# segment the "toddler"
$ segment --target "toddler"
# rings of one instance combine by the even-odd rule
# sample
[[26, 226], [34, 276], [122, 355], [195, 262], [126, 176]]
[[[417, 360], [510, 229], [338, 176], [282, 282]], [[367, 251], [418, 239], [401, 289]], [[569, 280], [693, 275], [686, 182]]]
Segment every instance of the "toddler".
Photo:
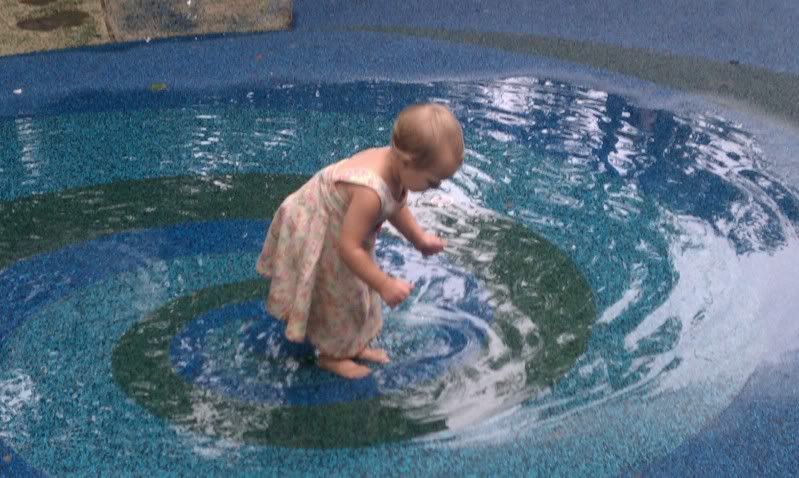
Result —
[[384, 363], [389, 361], [386, 351], [368, 346], [382, 328], [381, 300], [393, 308], [408, 297], [413, 286], [403, 280], [389, 276], [379, 268], [374, 259], [375, 241], [382, 224], [386, 219], [425, 256], [441, 252], [445, 244], [442, 239], [421, 229], [406, 204], [407, 191], [419, 192], [437, 187], [459, 169], [463, 161], [464, 145], [461, 125], [446, 107], [438, 104], [420, 104], [407, 107], [398, 115], [393, 128], [389, 146], [364, 150], [322, 169], [298, 190], [287, 197], [278, 209], [269, 228], [256, 268], [259, 274], [271, 280], [266, 306], [270, 314], [286, 322], [286, 338], [294, 342], [308, 341], [318, 350], [318, 367], [347, 378], [362, 378], [371, 370], [353, 359]]

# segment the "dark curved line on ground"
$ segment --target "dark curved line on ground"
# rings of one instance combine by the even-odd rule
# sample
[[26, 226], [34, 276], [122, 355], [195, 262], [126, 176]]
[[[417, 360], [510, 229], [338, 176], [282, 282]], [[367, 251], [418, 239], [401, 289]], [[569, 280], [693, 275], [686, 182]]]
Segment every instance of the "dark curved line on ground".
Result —
[[407, 27], [360, 26], [342, 30], [394, 34], [481, 46], [517, 53], [545, 56], [637, 77], [644, 80], [686, 91], [706, 95], [725, 105], [752, 110], [774, 116], [799, 126], [799, 76], [738, 63], [732, 58], [729, 63], [700, 58], [680, 56], [643, 49], [518, 33], [484, 32], [469, 30], [449, 30]]

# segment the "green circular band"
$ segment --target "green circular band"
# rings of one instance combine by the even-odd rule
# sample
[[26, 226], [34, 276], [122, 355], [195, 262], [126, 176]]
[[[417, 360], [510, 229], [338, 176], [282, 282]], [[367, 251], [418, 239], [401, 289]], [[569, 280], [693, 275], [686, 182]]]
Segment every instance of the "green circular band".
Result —
[[[228, 304], [247, 301], [263, 297], [268, 290], [263, 280], [253, 281], [206, 289], [171, 302], [130, 329], [117, 344], [112, 355], [113, 378], [128, 395], [152, 413], [197, 432], [254, 443], [264, 443], [296, 447], [354, 447], [404, 439], [444, 429], [442, 420], [425, 423], [406, 418], [401, 409], [384, 404], [381, 398], [320, 406], [276, 406], [238, 401], [191, 385], [178, 376], [171, 365], [169, 349], [172, 338], [195, 317], [209, 310]], [[195, 410], [205, 410], [204, 418], [198, 419]]]
[[[131, 328], [116, 345], [112, 359], [114, 379], [124, 392], [151, 413], [198, 432], [247, 442], [296, 447], [353, 447], [406, 439], [446, 429], [445, 419], [419, 419], [398, 405], [397, 396], [316, 406], [278, 406], [241, 402], [189, 384], [175, 373], [169, 359], [169, 346], [173, 336], [193, 318], [215, 307], [265, 297], [267, 285], [262, 279], [206, 289], [170, 302]], [[526, 389], [532, 393], [557, 381], [584, 351], [595, 315], [592, 291], [572, 261], [555, 246], [507, 218], [485, 213], [446, 225], [470, 238], [467, 247], [454, 246], [453, 261], [475, 275], [490, 292], [494, 307], [492, 328], [505, 345], [506, 354], [495, 358], [492, 367], [499, 369], [507, 363], [523, 361], [526, 369]], [[210, 178], [183, 177], [130, 181], [36, 196], [0, 204], [0, 224], [6, 225], [0, 245], [0, 268], [27, 256], [125, 230], [151, 228], [192, 221], [220, 219], [269, 219], [283, 199], [301, 185], [307, 177], [251, 174]], [[491, 251], [489, 261], [478, 251]]]

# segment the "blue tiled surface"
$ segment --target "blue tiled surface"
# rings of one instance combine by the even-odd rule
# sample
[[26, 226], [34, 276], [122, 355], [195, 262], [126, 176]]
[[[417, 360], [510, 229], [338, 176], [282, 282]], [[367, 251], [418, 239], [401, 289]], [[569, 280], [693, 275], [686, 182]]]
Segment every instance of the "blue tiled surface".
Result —
[[[180, 256], [190, 245], [191, 251], [203, 250], [207, 253], [218, 253], [227, 251], [258, 250], [261, 242], [259, 238], [266, 226], [264, 221], [243, 221], [239, 223], [225, 222], [225, 229], [201, 224], [169, 228], [159, 231], [132, 232], [92, 243], [67, 247], [54, 254], [48, 254], [17, 263], [13, 266], [0, 271], [0, 295], [3, 299], [0, 314], [4, 319], [0, 324], [0, 341], [4, 340], [17, 326], [38, 309], [105, 277], [134, 269], [142, 265], [145, 258], [149, 256], [172, 258]], [[32, 477], [45, 476], [26, 462], [0, 440], [0, 477]], [[35, 290], [41, 274], [48, 274], [52, 280], [51, 284], [60, 284], [59, 288], [39, 289], [37, 296], [18, 297], [22, 290]], [[100, 260], [110, 254], [117, 259], [111, 262]], [[231, 226], [243, 234], [228, 234]], [[20, 281], [19, 277], [26, 277], [30, 283], [26, 284]], [[2, 461], [6, 455], [12, 459], [8, 464]]]
[[796, 405], [799, 401], [799, 354], [790, 354], [778, 362], [765, 365], [758, 369], [733, 403], [698, 435], [687, 441], [667, 456], [643, 467], [641, 473], [645, 476], [685, 476], [701, 474], [708, 476], [795, 476], [799, 470], [799, 409]]
[[[38, 54], [34, 57], [20, 56], [0, 59], [0, 117], [27, 114], [47, 114], [89, 107], [102, 108], [127, 107], [130, 103], [119, 98], [120, 94], [132, 95], [136, 104], [178, 104], [186, 100], [180, 96], [186, 91], [219, 91], [248, 85], [259, 86], [297, 82], [335, 82], [389, 79], [404, 81], [423, 81], [427, 79], [486, 78], [552, 70], [567, 75], [591, 75], [605, 82], [619, 86], [645, 84], [632, 78], [563, 63], [555, 60], [501, 52], [476, 46], [456, 45], [447, 42], [368, 33], [312, 32], [278, 32], [262, 35], [216, 36], [199, 42], [192, 39], [177, 39]], [[152, 83], [167, 84], [167, 90], [159, 93], [149, 91]], [[98, 98], [96, 92], [108, 93]], [[13, 94], [19, 88], [22, 94]]]
[[[216, 228], [201, 224], [170, 228], [159, 231], [133, 232], [122, 234], [92, 243], [70, 246], [53, 253], [18, 262], [0, 272], [0, 313], [5, 319], [0, 325], [0, 338], [5, 337], [33, 311], [42, 306], [109, 276], [132, 270], [145, 264], [149, 256], [169, 259], [180, 256], [190, 245], [193, 252], [216, 253], [232, 251], [258, 250], [266, 223], [258, 221], [243, 221]], [[51, 283], [60, 285], [43, 290], [35, 287], [45, 273], [49, 276]], [[231, 226], [243, 234], [228, 235]], [[115, 257], [115, 261], [98, 261], [109, 255]], [[28, 295], [30, 290], [37, 290], [36, 295]], [[27, 277], [27, 283], [20, 280]]]

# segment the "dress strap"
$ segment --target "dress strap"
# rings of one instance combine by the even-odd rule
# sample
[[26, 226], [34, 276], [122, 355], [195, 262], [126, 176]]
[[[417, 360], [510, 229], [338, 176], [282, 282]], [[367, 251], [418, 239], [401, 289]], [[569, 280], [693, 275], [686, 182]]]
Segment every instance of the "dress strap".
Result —
[[332, 180], [335, 182], [344, 182], [368, 187], [374, 190], [379, 196], [381, 203], [381, 207], [385, 216], [389, 216], [401, 206], [405, 201], [405, 194], [401, 203], [395, 200], [388, 185], [382, 177], [370, 169], [361, 167], [354, 168], [344, 167], [340, 163], [332, 170]]

